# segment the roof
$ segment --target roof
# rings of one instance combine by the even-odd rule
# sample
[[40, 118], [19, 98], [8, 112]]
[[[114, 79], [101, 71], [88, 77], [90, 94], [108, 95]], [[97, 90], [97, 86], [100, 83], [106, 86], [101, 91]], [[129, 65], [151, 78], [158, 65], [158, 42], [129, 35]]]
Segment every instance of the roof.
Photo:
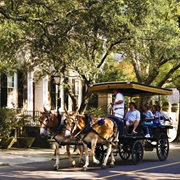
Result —
[[172, 90], [170, 89], [157, 87], [148, 85], [142, 84], [135, 82], [102, 82], [104, 83], [100, 83], [92, 84], [88, 89], [89, 92], [101, 92], [112, 93], [113, 88], [114, 89], [117, 89], [122, 93], [125, 95], [129, 96], [144, 95], [172, 95]]

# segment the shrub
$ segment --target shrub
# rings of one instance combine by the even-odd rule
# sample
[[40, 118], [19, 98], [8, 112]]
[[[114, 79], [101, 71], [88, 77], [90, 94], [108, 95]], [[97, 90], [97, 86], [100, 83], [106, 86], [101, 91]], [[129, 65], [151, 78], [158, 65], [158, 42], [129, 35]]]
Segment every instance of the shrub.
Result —
[[12, 109], [2, 108], [0, 108], [0, 137], [8, 137], [6, 138], [10, 137], [11, 133], [11, 131], [17, 127], [18, 125], [18, 121], [16, 117], [16, 111]]

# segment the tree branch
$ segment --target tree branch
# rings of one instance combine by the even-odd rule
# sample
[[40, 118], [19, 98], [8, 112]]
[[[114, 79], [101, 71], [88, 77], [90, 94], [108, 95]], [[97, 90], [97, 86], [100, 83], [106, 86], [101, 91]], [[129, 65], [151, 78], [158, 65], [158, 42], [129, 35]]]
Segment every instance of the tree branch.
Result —
[[149, 75], [146, 80], [145, 83], [146, 84], [150, 85], [154, 79], [158, 76], [159, 72], [159, 67], [155, 66], [154, 65], [152, 72], [154, 73], [149, 73]]
[[166, 63], [167, 62], [176, 58], [176, 56], [174, 54], [172, 57], [166, 58], [164, 60], [162, 55], [160, 62], [159, 60], [160, 64], [159, 62], [159, 67]]
[[131, 61], [134, 68], [135, 73], [138, 80], [138, 82], [142, 83], [142, 78], [140, 74], [140, 72], [137, 67], [136, 64], [136, 62], [132, 60], [133, 61]]
[[77, 114], [78, 112], [78, 103], [77, 99], [74, 94], [72, 90], [72, 88], [69, 83], [68, 80], [68, 78], [64, 78], [64, 82], [67, 86], [68, 93], [70, 96], [72, 100], [75, 110], [73, 114]]
[[[149, 76], [148, 77], [145, 83], [147, 84], [151, 84], [153, 80], [157, 77], [160, 71], [159, 72], [159, 68], [169, 61], [172, 60], [174, 60], [175, 56], [174, 54], [173, 56], [165, 59], [164, 60], [162, 55], [159, 60], [160, 63], [155, 66], [155, 64], [152, 70], [153, 73], [148, 75], [151, 75]], [[169, 77], [165, 80], [166, 81]]]
[[170, 79], [170, 77], [176, 70], [180, 68], [180, 63], [178, 64], [171, 69], [165, 76], [163, 79], [163, 80], [160, 81], [157, 86], [162, 87], [164, 84], [168, 79], [169, 77]]
[[86, 78], [85, 74], [80, 73], [80, 72], [78, 67], [74, 67], [77, 72], [81, 77], [84, 81], [85, 83], [85, 84], [89, 85], [92, 81], [87, 79], [87, 76]]
[[116, 45], [121, 43], [126, 40], [130, 40], [130, 36], [129, 38], [122, 38], [119, 40], [111, 44], [109, 48], [107, 50], [103, 57], [102, 57], [101, 61], [97, 67], [98, 68], [100, 68], [106, 59], [113, 47], [116, 46]]
[[27, 17], [24, 17], [20, 15], [18, 16], [13, 16], [6, 12], [6, 10], [4, 10], [1, 6], [0, 8], [0, 14], [2, 14], [5, 18], [10, 19], [16, 21], [21, 21], [28, 22], [27, 19]]

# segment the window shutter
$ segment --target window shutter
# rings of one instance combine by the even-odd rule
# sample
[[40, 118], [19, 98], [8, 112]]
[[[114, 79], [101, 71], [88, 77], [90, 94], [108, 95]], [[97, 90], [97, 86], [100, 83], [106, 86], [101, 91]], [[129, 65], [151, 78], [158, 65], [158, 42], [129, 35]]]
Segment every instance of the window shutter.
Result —
[[3, 74], [1, 74], [1, 107], [7, 106], [7, 75]]
[[50, 90], [51, 104], [51, 109], [55, 109], [56, 107], [56, 85], [55, 85], [53, 77], [51, 77], [50, 86]]

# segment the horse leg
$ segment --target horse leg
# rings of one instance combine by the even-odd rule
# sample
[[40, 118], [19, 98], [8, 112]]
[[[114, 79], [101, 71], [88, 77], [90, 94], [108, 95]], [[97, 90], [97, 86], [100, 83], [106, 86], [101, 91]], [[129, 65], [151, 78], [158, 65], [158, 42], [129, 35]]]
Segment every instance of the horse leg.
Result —
[[59, 168], [59, 162], [60, 164], [59, 159], [59, 146], [56, 142], [55, 144], [56, 148], [55, 150], [56, 154], [55, 152], [56, 157], [56, 161], [54, 166], [54, 170], [58, 170]]
[[94, 163], [99, 164], [100, 163], [99, 160], [98, 161], [95, 157], [95, 150], [98, 138], [94, 138], [96, 139], [92, 139], [91, 144], [91, 153], [93, 160]]
[[72, 159], [70, 151], [70, 146], [68, 145], [66, 145], [66, 151], [69, 158], [70, 163], [72, 167], [75, 167], [76, 163], [75, 160]]
[[109, 156], [112, 150], [112, 144], [110, 142], [108, 145], [107, 153], [105, 158], [101, 167], [103, 169], [106, 167]]
[[78, 147], [80, 151], [79, 162], [78, 161], [78, 166], [82, 166], [84, 162], [83, 157], [83, 155], [84, 149], [82, 145], [79, 145]]
[[88, 148], [86, 144], [84, 142], [83, 144], [85, 152], [85, 163], [83, 167], [83, 170], [86, 171], [88, 166], [89, 166], [89, 157]]
[[114, 157], [113, 148], [112, 148], [111, 152], [110, 156], [111, 154], [111, 158], [110, 167], [113, 168], [114, 166], [115, 158]]

